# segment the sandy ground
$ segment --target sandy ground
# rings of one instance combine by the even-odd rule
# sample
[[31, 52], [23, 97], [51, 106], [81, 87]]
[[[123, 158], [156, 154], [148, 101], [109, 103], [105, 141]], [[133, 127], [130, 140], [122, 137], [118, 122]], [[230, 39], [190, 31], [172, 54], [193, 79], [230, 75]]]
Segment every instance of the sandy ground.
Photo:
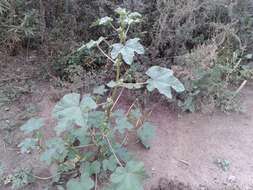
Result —
[[[144, 161], [147, 169], [150, 173], [151, 178], [147, 180], [145, 190], [149, 190], [151, 186], [158, 183], [159, 178], [164, 177], [171, 179], [176, 178], [181, 181], [191, 184], [193, 186], [206, 185], [210, 187], [215, 188], [228, 183], [236, 183], [243, 189], [253, 189], [253, 98], [253, 88], [251, 87], [243, 91], [244, 102], [246, 110], [244, 113], [238, 113], [226, 114], [217, 112], [211, 115], [195, 114], [186, 114], [179, 116], [172, 113], [165, 107], [160, 107], [153, 112], [152, 121], [158, 126], [156, 130], [156, 137], [150, 150], [145, 150], [138, 148], [137, 152], [140, 159]], [[228, 171], [224, 171], [214, 163], [219, 159], [230, 161]]]

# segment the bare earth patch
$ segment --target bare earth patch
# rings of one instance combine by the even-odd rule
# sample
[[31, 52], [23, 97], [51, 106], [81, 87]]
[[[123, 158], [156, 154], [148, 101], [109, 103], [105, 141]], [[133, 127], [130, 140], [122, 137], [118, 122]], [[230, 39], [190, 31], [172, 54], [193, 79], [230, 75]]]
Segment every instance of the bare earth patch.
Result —
[[[146, 183], [146, 190], [149, 190], [152, 185], [157, 185], [160, 178], [177, 179], [196, 188], [201, 184], [216, 189], [228, 186], [232, 184], [236, 184], [244, 190], [249, 189], [253, 189], [253, 145], [252, 141], [253, 133], [253, 89], [251, 87], [243, 91], [243, 97], [246, 110], [244, 113], [236, 113], [226, 114], [218, 112], [211, 115], [206, 115], [198, 113], [194, 114], [185, 114], [179, 116], [162, 106], [155, 109], [151, 120], [156, 123], [157, 128], [156, 131], [157, 133], [151, 149], [147, 151], [139, 148], [134, 148], [138, 155], [139, 159], [143, 160], [150, 175], [150, 179]], [[229, 163], [225, 172], [216, 162], [219, 160], [223, 160]]]

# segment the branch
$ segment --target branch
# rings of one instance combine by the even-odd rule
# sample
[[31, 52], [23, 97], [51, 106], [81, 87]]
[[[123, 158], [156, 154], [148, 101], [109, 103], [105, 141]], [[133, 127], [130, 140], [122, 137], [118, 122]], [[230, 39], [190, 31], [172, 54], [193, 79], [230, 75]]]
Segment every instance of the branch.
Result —
[[120, 161], [115, 153], [113, 148], [110, 142], [110, 141], [106, 135], [105, 137], [106, 139], [111, 150], [111, 151], [113, 154], [116, 160], [120, 166], [121, 167], [123, 167], [122, 163]]
[[105, 53], [99, 45], [97, 45], [97, 47], [104, 56], [106, 57], [115, 64], [117, 63], [110, 57], [110, 56]]
[[111, 113], [119, 100], [124, 90], [124, 89], [123, 87], [120, 93], [114, 103], [110, 110]]

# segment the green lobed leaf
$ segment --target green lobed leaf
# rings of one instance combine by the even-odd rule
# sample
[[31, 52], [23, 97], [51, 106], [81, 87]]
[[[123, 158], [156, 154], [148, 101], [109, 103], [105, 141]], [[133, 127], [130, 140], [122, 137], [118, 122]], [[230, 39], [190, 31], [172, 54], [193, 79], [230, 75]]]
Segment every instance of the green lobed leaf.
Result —
[[64, 96], [56, 105], [52, 113], [54, 118], [58, 120], [58, 124], [55, 129], [58, 135], [67, 130], [68, 130], [72, 129], [73, 125], [76, 125], [82, 127], [86, 127], [87, 129], [88, 113], [89, 111], [96, 108], [97, 107], [96, 103], [92, 98], [88, 96], [84, 96], [81, 102], [80, 101], [80, 94], [72, 93]]
[[114, 173], [111, 176], [112, 187], [113, 187], [118, 190], [143, 190], [143, 184], [142, 186], [143, 181], [146, 177], [145, 168], [144, 170], [144, 165], [142, 162], [130, 161], [129, 161], [124, 168], [122, 167], [118, 167]]
[[81, 103], [81, 107], [83, 108], [82, 111], [86, 111], [86, 112], [97, 108], [97, 105], [95, 101], [90, 96], [86, 95], [85, 95], [82, 100]]
[[88, 145], [91, 141], [91, 139], [88, 133], [87, 134], [87, 129], [84, 127], [80, 127], [82, 128], [74, 128], [71, 130], [70, 131], [69, 135], [73, 140], [72, 142], [74, 143], [75, 140], [78, 140], [80, 144], [78, 145], [81, 146]]
[[99, 161], [95, 161], [91, 163], [90, 162], [86, 162], [84, 165], [84, 171], [88, 176], [92, 176], [91, 175], [100, 173], [101, 169], [101, 163]]
[[54, 138], [47, 141], [46, 144], [47, 149], [45, 151], [41, 156], [41, 161], [45, 161], [47, 164], [51, 164], [54, 161], [63, 162], [68, 152], [66, 147], [65, 146], [65, 142], [60, 138]]
[[33, 118], [29, 119], [24, 125], [22, 125], [20, 129], [26, 134], [33, 132], [36, 130], [41, 129], [39, 128], [43, 127], [44, 123], [44, 120], [41, 118]]
[[141, 110], [137, 108], [138, 109], [132, 109], [130, 113], [130, 117], [131, 116], [135, 119], [139, 119], [142, 115]]
[[149, 149], [150, 147], [150, 140], [152, 140], [154, 138], [155, 134], [155, 130], [151, 123], [147, 122], [145, 122], [142, 126], [142, 127], [138, 129], [137, 134], [138, 138], [142, 141], [141, 142], [145, 147], [145, 148]]
[[147, 88], [149, 91], [153, 91], [154, 89], [158, 89], [159, 92], [169, 98], [172, 98], [171, 88], [172, 88], [177, 92], [182, 92], [185, 90], [184, 86], [177, 78], [173, 76], [173, 71], [169, 69], [158, 66], [153, 66], [145, 73], [151, 78], [146, 82], [148, 83]]
[[94, 187], [94, 183], [92, 179], [88, 176], [86, 175], [88, 174], [82, 174], [80, 178], [80, 180], [74, 179], [69, 180], [66, 186], [67, 186], [67, 190], [90, 190]]
[[120, 110], [117, 110], [117, 111], [113, 113], [113, 115], [116, 119], [116, 130], [120, 131], [119, 132], [119, 133], [124, 134], [126, 130], [129, 130], [133, 128], [133, 125], [129, 122], [127, 117], [125, 116], [124, 111]]
[[117, 162], [114, 156], [112, 156], [108, 159], [103, 160], [102, 164], [103, 166], [103, 170], [106, 171], [108, 170], [112, 172], [115, 171], [116, 167], [117, 169]]
[[105, 113], [101, 111], [94, 111], [90, 113], [88, 119], [88, 126], [91, 127], [95, 128], [99, 128], [105, 123], [106, 117]]
[[94, 87], [93, 93], [99, 95], [103, 95], [108, 91], [105, 87], [105, 85], [100, 85], [102, 86], [99, 86], [95, 88]]
[[21, 152], [22, 154], [27, 153], [28, 153], [33, 149], [37, 148], [38, 146], [38, 139], [34, 138], [27, 138], [23, 140], [18, 146], [20, 149], [21, 147]]
[[114, 59], [116, 59], [121, 53], [122, 57], [126, 64], [131, 65], [133, 63], [133, 59], [136, 51], [137, 54], [144, 54], [145, 52], [144, 48], [139, 41], [141, 39], [137, 38], [133, 38], [135, 39], [129, 39], [126, 43], [125, 45], [118, 43], [112, 45], [111, 57]]

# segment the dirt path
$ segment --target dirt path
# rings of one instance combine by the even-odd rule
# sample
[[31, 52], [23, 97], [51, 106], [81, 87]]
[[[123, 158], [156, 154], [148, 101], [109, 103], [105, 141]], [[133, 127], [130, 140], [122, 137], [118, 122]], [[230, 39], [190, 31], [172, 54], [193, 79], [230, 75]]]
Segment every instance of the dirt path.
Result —
[[[164, 177], [171, 179], [176, 178], [181, 181], [196, 186], [200, 184], [215, 188], [225, 184], [234, 183], [240, 185], [242, 189], [252, 189], [253, 179], [253, 102], [253, 88], [251, 87], [245, 90], [243, 95], [246, 108], [246, 112], [239, 114], [235, 113], [228, 115], [221, 113], [216, 113], [212, 115], [194, 114], [186, 114], [180, 117], [170, 112], [167, 108], [161, 107], [154, 111], [152, 119], [157, 125], [157, 136], [153, 143], [153, 147], [148, 151], [141, 149], [137, 150], [139, 158], [145, 162], [147, 171], [150, 171], [151, 178], [147, 181], [145, 190], [149, 190], [151, 186], [158, 183], [159, 178]], [[229, 161], [228, 171], [224, 171], [214, 163], [218, 159]]]

